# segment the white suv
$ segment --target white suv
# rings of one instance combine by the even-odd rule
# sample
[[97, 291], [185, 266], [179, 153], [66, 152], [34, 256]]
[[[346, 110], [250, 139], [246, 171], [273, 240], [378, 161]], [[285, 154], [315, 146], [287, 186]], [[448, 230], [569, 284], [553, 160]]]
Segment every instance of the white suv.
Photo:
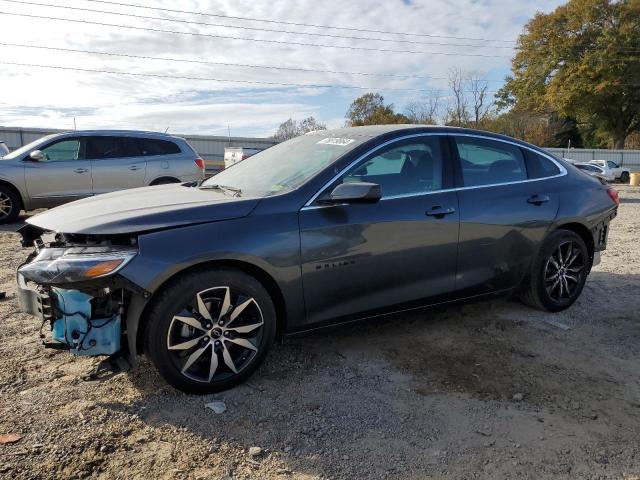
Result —
[[624, 183], [628, 183], [630, 178], [630, 173], [629, 169], [620, 166], [616, 163], [610, 160], [606, 161], [604, 160], [593, 160], [588, 163], [601, 167], [605, 172], [605, 176], [608, 181], [612, 181], [619, 180]]
[[84, 197], [124, 189], [169, 183], [192, 182], [203, 178], [205, 164], [197, 153], [184, 139], [164, 134], [151, 132], [101, 130], [97, 131], [76, 131], [46, 136], [3, 156], [0, 160], [0, 224], [10, 222], [16, 219], [20, 210], [29, 210], [52, 207]]

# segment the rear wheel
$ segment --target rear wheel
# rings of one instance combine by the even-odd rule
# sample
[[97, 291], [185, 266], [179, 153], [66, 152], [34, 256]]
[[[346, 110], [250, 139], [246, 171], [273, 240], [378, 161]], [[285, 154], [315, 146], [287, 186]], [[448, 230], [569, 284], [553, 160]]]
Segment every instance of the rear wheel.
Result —
[[530, 283], [526, 292], [521, 296], [524, 302], [539, 309], [556, 312], [566, 309], [574, 303], [580, 295], [585, 284], [589, 268], [589, 257], [588, 250], [582, 238], [574, 232], [566, 230], [559, 230], [552, 233], [544, 243], [533, 266]]
[[159, 300], [150, 310], [146, 332], [146, 351], [162, 377], [174, 387], [187, 393], [206, 394], [228, 389], [242, 382], [257, 368], [264, 358], [274, 339], [276, 327], [275, 307], [268, 293], [256, 279], [242, 272], [228, 269], [192, 273], [183, 277], [167, 289]]
[[630, 175], [629, 172], [623, 171], [620, 177], [621, 182], [627, 184], [625, 183], [629, 183], [630, 179]]
[[21, 208], [20, 199], [12, 189], [2, 185], [0, 185], [0, 224], [9, 223], [15, 221], [19, 214]]

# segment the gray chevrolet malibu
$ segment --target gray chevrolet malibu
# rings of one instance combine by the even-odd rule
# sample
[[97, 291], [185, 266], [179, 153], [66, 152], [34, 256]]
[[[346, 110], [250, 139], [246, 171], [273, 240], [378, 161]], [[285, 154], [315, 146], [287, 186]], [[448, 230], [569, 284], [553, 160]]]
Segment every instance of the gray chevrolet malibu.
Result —
[[30, 210], [52, 207], [82, 198], [107, 192], [144, 186], [200, 180], [204, 173], [204, 162], [190, 145], [182, 138], [151, 132], [112, 130], [93, 130], [89, 131], [75, 131], [45, 136], [0, 158], [0, 224], [14, 221], [21, 210]]
[[137, 354], [147, 354], [166, 381], [185, 392], [208, 393], [226, 389], [244, 380], [259, 366], [276, 336], [294, 334], [338, 323], [497, 294], [515, 294], [528, 304], [553, 313], [567, 308], [579, 298], [590, 270], [606, 246], [609, 222], [615, 217], [619, 201], [616, 191], [534, 146], [504, 136], [456, 128], [393, 125], [322, 131], [300, 136], [259, 153], [205, 181], [130, 190], [77, 201], [30, 218], [22, 230], [23, 244], [36, 249], [18, 271], [21, 307], [51, 325], [52, 339], [46, 345], [80, 355], [125, 355], [134, 363]]

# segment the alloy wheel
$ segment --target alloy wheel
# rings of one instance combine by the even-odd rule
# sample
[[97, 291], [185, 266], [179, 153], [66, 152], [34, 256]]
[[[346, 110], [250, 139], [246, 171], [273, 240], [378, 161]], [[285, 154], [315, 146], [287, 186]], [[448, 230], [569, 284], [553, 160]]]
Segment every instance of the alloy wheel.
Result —
[[545, 288], [548, 295], [553, 301], [561, 303], [573, 298], [578, 289], [581, 284], [585, 268], [585, 260], [579, 245], [572, 241], [567, 241], [562, 243], [555, 249], [546, 262], [544, 273]]
[[13, 208], [13, 203], [10, 197], [4, 193], [0, 191], [0, 220], [3, 220], [9, 217]]
[[173, 363], [184, 376], [195, 381], [209, 383], [221, 381], [239, 373], [247, 367], [258, 352], [263, 333], [264, 319], [261, 309], [255, 299], [234, 291], [229, 286], [220, 286], [211, 288], [198, 292], [193, 300], [172, 318], [167, 335], [167, 349]]

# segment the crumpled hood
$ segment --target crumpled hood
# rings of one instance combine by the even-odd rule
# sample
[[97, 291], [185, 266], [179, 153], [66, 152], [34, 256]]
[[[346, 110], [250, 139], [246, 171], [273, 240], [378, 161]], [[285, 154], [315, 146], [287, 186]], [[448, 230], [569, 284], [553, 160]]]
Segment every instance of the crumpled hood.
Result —
[[132, 233], [243, 217], [249, 214], [260, 200], [229, 196], [216, 190], [203, 190], [178, 184], [167, 185], [138, 188], [94, 196], [57, 207], [29, 218], [27, 223], [46, 230], [65, 233], [88, 234], [115, 234]]

